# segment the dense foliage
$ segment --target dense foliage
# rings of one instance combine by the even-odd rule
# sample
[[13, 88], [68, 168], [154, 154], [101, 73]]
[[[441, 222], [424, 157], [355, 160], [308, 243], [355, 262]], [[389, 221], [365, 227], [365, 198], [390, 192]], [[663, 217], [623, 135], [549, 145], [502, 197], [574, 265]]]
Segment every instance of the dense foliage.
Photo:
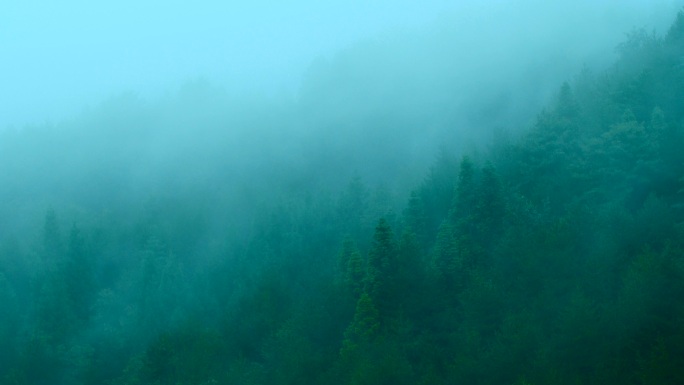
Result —
[[[75, 148], [69, 137], [59, 137], [59, 130], [5, 134], [3, 162], [26, 165], [25, 180], [5, 180], [4, 197], [26, 205], [16, 194], [33, 187], [33, 179], [45, 178], [57, 196], [40, 224], [13, 217], [10, 203], [1, 206], [19, 230], [0, 239], [0, 377], [4, 384], [560, 384], [684, 384], [684, 151], [684, 13], [680, 13], [664, 38], [635, 30], [619, 48], [620, 58], [609, 70], [596, 74], [588, 70], [561, 86], [555, 99], [522, 136], [499, 140], [486, 151], [466, 156], [445, 149], [400, 210], [387, 191], [357, 176], [338, 193], [308, 181], [306, 172], [285, 181], [276, 170], [229, 203], [221, 198], [231, 181], [205, 183], [227, 169], [196, 169], [189, 151], [169, 168], [178, 167], [185, 181], [195, 181], [207, 191], [172, 184], [172, 176], [125, 178], [112, 171], [125, 166], [119, 158], [97, 159], [97, 153], [115, 154], [111, 147], [138, 154], [146, 140], [144, 126], [152, 117], [131, 106], [126, 116], [131, 132], [115, 132], [87, 151], [96, 162], [80, 184], [105, 184], [106, 195], [86, 189], [80, 196], [58, 182], [72, 175], [50, 175], [43, 170], [57, 152], [45, 143]], [[212, 211], [240, 206], [251, 199], [267, 202], [273, 192], [271, 203], [234, 213], [240, 220], [215, 220]], [[124, 191], [140, 183], [160, 184], [148, 201], [126, 201]], [[22, 158], [23, 148], [42, 148], [40, 156]], [[259, 173], [261, 167], [243, 162], [249, 172]], [[149, 165], [159, 154], [140, 154]], [[260, 119], [278, 119], [280, 112]], [[68, 211], [71, 224], [61, 218]]]

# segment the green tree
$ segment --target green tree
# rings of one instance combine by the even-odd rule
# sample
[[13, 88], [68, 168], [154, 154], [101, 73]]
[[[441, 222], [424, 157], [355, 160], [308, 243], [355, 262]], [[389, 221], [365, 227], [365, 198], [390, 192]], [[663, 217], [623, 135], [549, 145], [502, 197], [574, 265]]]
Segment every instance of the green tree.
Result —
[[365, 272], [366, 274], [365, 264], [358, 250], [354, 250], [350, 256], [347, 266], [346, 283], [351, 289], [354, 296], [357, 297], [361, 294], [364, 284]]
[[448, 221], [444, 221], [438, 232], [433, 254], [433, 266], [441, 288], [446, 295], [450, 296], [454, 294], [459, 284], [464, 284], [459, 279], [464, 269], [464, 265], [460, 251], [455, 226]]
[[363, 289], [366, 272], [365, 262], [355, 245], [353, 240], [348, 236], [344, 241], [338, 257], [340, 267], [340, 277], [342, 282], [347, 289], [349, 289], [354, 298], [357, 299]]
[[371, 296], [367, 293], [363, 291], [357, 302], [356, 308], [353, 320], [345, 332], [343, 346], [341, 352], [343, 357], [354, 353], [360, 346], [364, 346], [374, 340], [378, 333], [380, 328], [380, 317], [379, 312]]
[[391, 228], [385, 219], [381, 218], [376, 226], [371, 249], [369, 254], [365, 289], [376, 305], [380, 313], [381, 319], [386, 321], [391, 316], [396, 315], [399, 300], [396, 296], [396, 283], [398, 264], [397, 252]]
[[684, 10], [680, 10], [678, 13], [665, 38], [667, 42], [673, 45], [678, 44], [681, 48], [681, 44], [684, 39]]
[[[17, 340], [17, 335], [20, 325], [19, 308], [15, 291], [11, 284], [6, 278], [4, 274], [0, 270], [0, 340], [4, 341], [4, 348], [0, 353], [0, 372], [8, 373], [12, 365], [16, 358], [17, 348], [16, 344]], [[2, 375], [0, 375], [0, 380], [2, 380]]]
[[499, 179], [492, 165], [489, 164], [482, 169], [482, 176], [477, 191], [477, 202], [475, 208], [475, 219], [477, 223], [481, 244], [486, 245], [492, 244], [501, 234], [503, 227], [506, 211], [505, 206], [504, 197]]
[[451, 220], [454, 225], [469, 221], [476, 203], [476, 192], [475, 169], [474, 165], [469, 157], [465, 156], [461, 159], [456, 190], [456, 194], [452, 203], [451, 215]]
[[75, 331], [78, 324], [77, 319], [73, 311], [74, 307], [68, 292], [67, 283], [64, 276], [58, 272], [53, 272], [44, 279], [39, 290], [36, 302], [36, 332], [41, 340], [45, 340], [49, 344], [55, 344], [63, 343]]

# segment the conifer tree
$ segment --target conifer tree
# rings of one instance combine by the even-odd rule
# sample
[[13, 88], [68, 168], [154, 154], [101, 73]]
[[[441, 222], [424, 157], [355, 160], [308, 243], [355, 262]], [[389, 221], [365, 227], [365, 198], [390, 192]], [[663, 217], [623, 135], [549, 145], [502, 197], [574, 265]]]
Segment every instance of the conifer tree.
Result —
[[420, 195], [417, 191], [412, 191], [406, 208], [404, 214], [405, 222], [409, 232], [414, 233], [421, 248], [425, 248], [428, 241], [427, 226], [427, 221], [424, 203]]
[[438, 232], [437, 238], [434, 249], [433, 266], [441, 287], [445, 293], [452, 293], [455, 288], [459, 272], [463, 267], [463, 262], [461, 258], [455, 227], [448, 221], [444, 221]]
[[378, 333], [380, 326], [380, 319], [379, 312], [371, 297], [368, 293], [363, 292], [357, 302], [354, 319], [345, 332], [345, 337], [341, 354], [344, 355], [350, 353], [360, 345], [366, 344], [372, 341]]
[[488, 164], [482, 171], [482, 176], [478, 187], [477, 196], [477, 203], [475, 208], [478, 227], [478, 232], [480, 236], [480, 242], [489, 244], [501, 234], [505, 212], [505, 204], [499, 179], [492, 165]]
[[346, 236], [342, 242], [342, 246], [338, 254], [338, 265], [339, 273], [343, 281], [346, 277], [348, 264], [352, 253], [355, 249], [354, 241], [350, 236]]
[[456, 191], [455, 200], [452, 204], [451, 215], [452, 224], [456, 225], [460, 222], [467, 221], [475, 205], [475, 195], [476, 191], [475, 178], [475, 172], [473, 163], [468, 156], [464, 156], [460, 163], [460, 170], [458, 176], [458, 181], [456, 187]]
[[477, 202], [477, 187], [475, 179], [475, 169], [471, 159], [464, 155], [461, 161], [456, 191], [450, 217], [450, 223], [441, 230], [445, 232], [450, 230], [452, 234], [450, 238], [446, 233], [441, 234], [440, 251], [447, 259], [443, 260], [444, 267], [449, 266], [453, 267], [457, 265], [472, 265], [477, 253], [476, 236], [477, 227], [475, 221], [474, 215], [476, 214]]
[[394, 313], [396, 309], [396, 300], [395, 295], [397, 268], [397, 257], [391, 228], [385, 219], [381, 217], [375, 230], [372, 247], [369, 254], [366, 282], [365, 288], [367, 293], [373, 300], [378, 308], [381, 318], [384, 319]]
[[398, 261], [395, 296], [398, 300], [400, 315], [406, 315], [413, 312], [420, 312], [425, 287], [425, 270], [422, 262], [428, 262], [422, 260], [420, 246], [416, 238], [415, 234], [409, 231], [404, 231], [400, 240], [397, 253], [398, 257]]
[[346, 280], [345, 281], [347, 285], [351, 290], [352, 294], [356, 297], [360, 296], [364, 285], [365, 271], [365, 264], [358, 250], [353, 250], [347, 264]]
[[341, 283], [346, 287], [355, 299], [359, 297], [363, 289], [364, 281], [366, 274], [365, 263], [354, 243], [350, 237], [347, 237], [343, 242], [342, 248], [339, 254], [340, 274]]

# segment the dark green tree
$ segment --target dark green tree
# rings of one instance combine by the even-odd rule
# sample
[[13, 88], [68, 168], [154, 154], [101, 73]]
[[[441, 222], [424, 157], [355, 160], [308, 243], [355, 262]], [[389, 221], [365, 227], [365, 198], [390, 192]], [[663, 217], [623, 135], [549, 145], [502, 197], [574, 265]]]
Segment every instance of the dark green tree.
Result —
[[502, 233], [506, 212], [504, 198], [500, 181], [492, 165], [488, 164], [483, 168], [481, 179], [477, 189], [477, 200], [474, 218], [477, 223], [480, 244], [484, 247], [493, 244]]
[[357, 302], [355, 313], [352, 322], [345, 332], [345, 336], [341, 353], [343, 355], [353, 354], [355, 350], [366, 345], [374, 340], [380, 330], [380, 317], [379, 312], [370, 295], [363, 291]]
[[[399, 299], [396, 294], [398, 259], [396, 246], [394, 242], [392, 230], [385, 219], [381, 218], [378, 222], [374, 233], [372, 246], [369, 254], [365, 290], [376, 305], [383, 321], [387, 321], [389, 317], [396, 315]], [[384, 323], [383, 327], [388, 326]]]
[[338, 257], [340, 268], [340, 278], [345, 287], [348, 289], [355, 299], [359, 297], [363, 289], [366, 272], [365, 262], [355, 245], [353, 240], [348, 236], [344, 241]]
[[457, 225], [461, 223], [469, 221], [476, 204], [476, 192], [475, 169], [473, 162], [466, 155], [461, 159], [456, 189], [456, 193], [452, 204], [451, 215], [451, 220], [452, 224]]

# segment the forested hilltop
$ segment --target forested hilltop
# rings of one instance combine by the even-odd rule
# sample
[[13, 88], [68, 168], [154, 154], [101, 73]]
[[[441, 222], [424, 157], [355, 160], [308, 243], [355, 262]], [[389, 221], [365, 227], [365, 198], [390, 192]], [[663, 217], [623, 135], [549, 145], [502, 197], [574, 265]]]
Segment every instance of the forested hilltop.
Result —
[[[227, 95], [203, 82], [192, 83], [175, 99], [149, 105], [129, 94], [55, 127], [34, 127], [0, 134], [0, 384], [25, 384], [684, 384], [684, 12], [680, 12], [664, 37], [635, 29], [618, 48], [619, 58], [608, 70], [585, 70], [558, 87], [556, 94], [528, 128], [508, 127], [513, 134], [495, 138], [485, 147], [446, 145], [423, 176], [423, 159], [403, 139], [442, 134], [441, 130], [411, 130], [423, 118], [448, 123], [448, 109], [431, 109], [429, 118], [400, 103], [402, 116], [360, 114], [361, 103], [343, 116], [321, 116], [323, 103], [341, 99], [312, 99], [303, 105], [278, 99], [226, 104]], [[498, 125], [503, 117], [485, 110], [475, 123]], [[248, 131], [218, 131], [216, 125], [250, 127]], [[352, 135], [330, 136], [336, 129], [351, 130]], [[153, 127], [170, 127], [171, 137]], [[238, 143], [229, 154], [224, 143]]]

